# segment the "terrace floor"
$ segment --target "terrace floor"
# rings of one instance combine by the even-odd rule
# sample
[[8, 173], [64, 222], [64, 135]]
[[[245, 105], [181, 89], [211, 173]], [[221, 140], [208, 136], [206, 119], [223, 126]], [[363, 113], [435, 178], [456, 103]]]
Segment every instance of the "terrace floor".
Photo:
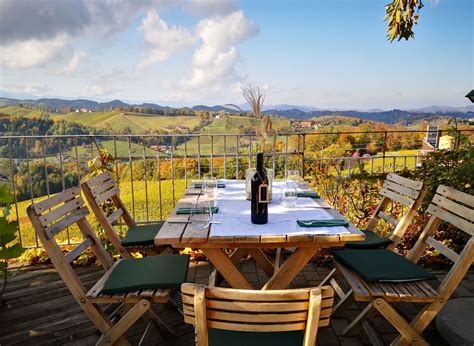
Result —
[[[14, 277], [8, 285], [4, 295], [7, 300], [7, 305], [0, 313], [0, 345], [32, 345], [55, 344], [84, 345], [95, 344], [99, 337], [96, 329], [72, 297], [53, 267], [48, 266], [24, 269]], [[194, 332], [193, 327], [184, 323], [182, 317], [175, 309], [156, 305], [155, 309], [159, 316], [165, 320], [178, 335], [173, 340], [164, 340], [160, 338], [155, 328], [151, 328], [143, 344], [166, 345], [194, 345]], [[318, 345], [363, 345], [370, 344], [366, 336], [362, 333], [354, 337], [343, 337], [342, 332], [351, 320], [357, 315], [362, 307], [355, 303], [345, 312], [345, 317], [332, 319], [330, 327], [320, 329], [318, 335]], [[328, 268], [321, 268], [309, 263], [293, 282], [293, 287], [305, 287], [316, 286], [328, 272]], [[193, 262], [190, 267], [188, 281], [206, 284], [212, 268], [208, 262]], [[262, 286], [267, 279], [263, 271], [257, 268], [251, 259], [240, 262], [242, 270], [255, 287]], [[396, 332], [382, 317], [378, 316], [372, 320], [372, 324], [383, 342], [388, 343], [397, 336]], [[92, 266], [77, 267], [77, 272], [87, 287], [91, 287], [103, 273], [100, 268]], [[454, 297], [474, 296], [474, 273], [470, 272], [456, 291]], [[424, 334], [427, 340], [434, 345], [447, 345], [440, 336], [432, 323]], [[133, 345], [138, 343], [145, 324], [137, 323], [126, 334]], [[418, 307], [412, 304], [399, 304], [400, 310], [411, 318], [417, 313]], [[447, 271], [433, 271], [441, 280]]]

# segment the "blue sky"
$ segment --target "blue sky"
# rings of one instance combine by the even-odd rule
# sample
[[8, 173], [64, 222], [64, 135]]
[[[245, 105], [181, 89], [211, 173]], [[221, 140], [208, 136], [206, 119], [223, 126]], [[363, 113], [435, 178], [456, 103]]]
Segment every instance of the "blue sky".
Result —
[[129, 1], [87, 0], [68, 2], [57, 0], [45, 1], [40, 8], [34, 0], [2, 0], [0, 6], [0, 95], [16, 97], [38, 97], [49, 96], [103, 100], [118, 99], [134, 102], [151, 102], [172, 105], [243, 103], [240, 88], [246, 85], [259, 86], [266, 92], [266, 104], [290, 104], [329, 108], [411, 108], [432, 105], [468, 105], [464, 95], [474, 86], [473, 55], [474, 8], [472, 0], [425, 0], [420, 22], [415, 28], [415, 40], [388, 43], [385, 35], [386, 25], [383, 21], [385, 1], [373, 0], [255, 1], [158, 0]]

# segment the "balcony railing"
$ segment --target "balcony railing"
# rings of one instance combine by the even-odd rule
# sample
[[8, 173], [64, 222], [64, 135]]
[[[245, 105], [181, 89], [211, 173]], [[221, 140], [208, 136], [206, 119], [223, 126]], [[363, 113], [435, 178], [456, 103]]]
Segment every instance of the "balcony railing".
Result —
[[[119, 178], [122, 196], [135, 219], [141, 223], [164, 220], [191, 181], [207, 175], [227, 179], [244, 179], [246, 169], [255, 165], [256, 154], [263, 144], [266, 158], [266, 166], [273, 169], [276, 178], [284, 178], [290, 170], [298, 170], [305, 179], [310, 179], [315, 166], [335, 176], [345, 178], [363, 170], [372, 174], [417, 169], [425, 153], [424, 138], [427, 131], [376, 131], [372, 132], [358, 132], [275, 134], [264, 139], [265, 143], [253, 134], [170, 134], [148, 135], [86, 135], [64, 136], [0, 136], [0, 183], [9, 184], [14, 194], [13, 216], [20, 221], [19, 240], [25, 247], [36, 247], [40, 246], [26, 215], [26, 208], [30, 203], [78, 184], [89, 172], [87, 162], [97, 157], [99, 148], [104, 148], [115, 157], [114, 170]], [[455, 147], [461, 142], [473, 144], [474, 130], [459, 130], [453, 134]], [[76, 243], [73, 229], [64, 236], [64, 245]]]

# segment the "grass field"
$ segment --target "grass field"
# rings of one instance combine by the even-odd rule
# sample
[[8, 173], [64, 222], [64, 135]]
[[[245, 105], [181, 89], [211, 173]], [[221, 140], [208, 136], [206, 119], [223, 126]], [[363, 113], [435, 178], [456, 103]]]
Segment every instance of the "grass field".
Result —
[[166, 126], [176, 127], [177, 126], [186, 126], [193, 130], [200, 122], [199, 118], [191, 116], [166, 116], [144, 115], [132, 114], [120, 112], [95, 112], [89, 113], [74, 112], [55, 116], [52, 119], [61, 119], [100, 129], [112, 129], [114, 132], [121, 133], [124, 129], [129, 128], [133, 134], [140, 134], [149, 133], [150, 130], [159, 130]]
[[[145, 189], [145, 181], [133, 181], [134, 200], [132, 204], [132, 189], [130, 180], [120, 184], [121, 197], [127, 207], [132, 215], [138, 221], [147, 221], [146, 195], [144, 191], [148, 191], [148, 220], [160, 220], [160, 215], [165, 219], [173, 209], [172, 184], [171, 180], [161, 181], [162, 204], [159, 203], [159, 185], [157, 181], [147, 183], [147, 189]], [[19, 202], [18, 207], [21, 237], [23, 246], [33, 246], [36, 244], [34, 230], [26, 214], [26, 209], [31, 203], [30, 199], [26, 201]], [[57, 238], [59, 242], [64, 243], [67, 241], [67, 232], [69, 232], [70, 238], [72, 242], [76, 242], [82, 239], [80, 231], [75, 227], [70, 227], [68, 231], [61, 232]], [[175, 180], [175, 201], [177, 202], [184, 193], [185, 189], [185, 184], [184, 180]], [[88, 220], [96, 231], [98, 228], [98, 223], [93, 215], [89, 215]], [[11, 212], [12, 217], [17, 217], [13, 206]], [[35, 198], [36, 202], [41, 201], [47, 197]]]
[[[129, 145], [128, 141], [116, 140], [115, 146], [113, 140], [102, 140], [98, 139], [99, 146], [104, 148], [110, 153], [115, 156], [129, 158]], [[93, 146], [94, 152], [92, 156], [90, 150], [90, 145], [87, 145], [82, 146], [78, 146], [78, 156], [83, 160], [88, 160], [92, 157], [97, 156], [97, 152], [95, 146]], [[143, 157], [143, 146], [132, 142], [130, 146], [131, 150], [130, 152], [132, 157]], [[146, 156], [156, 156], [156, 152], [146, 147]], [[74, 157], [76, 156], [75, 147], [66, 152], [67, 155]]]
[[43, 112], [39, 110], [33, 110], [20, 107], [16, 106], [7, 106], [9, 107], [4, 107], [0, 108], [0, 113], [3, 113], [11, 115], [15, 117], [16, 117], [36, 118], [41, 117], [41, 116]]
[[[242, 128], [256, 128], [261, 126], [261, 120], [247, 117], [231, 116], [226, 118], [214, 119], [210, 125], [201, 129], [199, 133], [204, 135], [209, 134], [217, 135], [220, 134], [238, 134]], [[204, 155], [210, 155], [212, 146], [215, 154], [224, 154], [224, 137], [214, 136], [212, 143], [211, 141], [211, 137], [202, 136], [200, 140], [200, 152]], [[237, 145], [237, 141], [236, 137], [227, 137], [225, 146], [227, 154], [234, 153]], [[198, 142], [197, 138], [192, 138], [187, 143], [187, 154], [197, 154], [198, 148]], [[277, 131], [282, 128], [290, 125], [289, 120], [278, 118], [273, 118], [273, 129]], [[184, 143], [178, 147], [178, 154], [184, 154]], [[247, 141], [242, 136], [240, 145]]]

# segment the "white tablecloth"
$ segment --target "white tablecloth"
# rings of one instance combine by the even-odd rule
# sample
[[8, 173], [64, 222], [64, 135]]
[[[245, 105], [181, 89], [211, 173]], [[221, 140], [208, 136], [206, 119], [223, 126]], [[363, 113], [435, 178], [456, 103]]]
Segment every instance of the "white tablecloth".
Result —
[[298, 198], [296, 206], [292, 208], [286, 207], [280, 204], [280, 192], [285, 183], [281, 181], [274, 181], [273, 186], [272, 201], [269, 205], [268, 212], [268, 223], [263, 225], [252, 224], [250, 214], [251, 214], [250, 207], [251, 202], [245, 199], [245, 182], [226, 181], [226, 188], [218, 189], [218, 195], [216, 199], [216, 203], [219, 208], [218, 213], [214, 214], [213, 220], [220, 223], [211, 224], [210, 236], [243, 236], [266, 235], [299, 234], [324, 235], [333, 235], [350, 233], [345, 226], [305, 228], [299, 226], [296, 221], [298, 220], [319, 219], [332, 219], [335, 218], [325, 210], [319, 206], [317, 202], [310, 198]]

